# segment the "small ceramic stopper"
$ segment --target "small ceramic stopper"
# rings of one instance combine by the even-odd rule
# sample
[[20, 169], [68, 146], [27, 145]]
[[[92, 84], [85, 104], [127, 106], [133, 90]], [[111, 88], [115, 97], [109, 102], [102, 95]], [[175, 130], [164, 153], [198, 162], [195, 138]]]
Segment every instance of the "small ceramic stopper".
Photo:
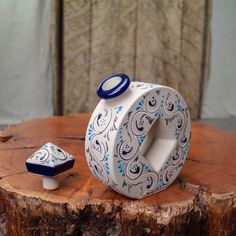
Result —
[[43, 176], [43, 188], [49, 190], [53, 190], [58, 188], [59, 185], [58, 181], [53, 177], [73, 167], [74, 163], [74, 157], [59, 147], [51, 143], [48, 143], [43, 146], [30, 157], [26, 160], [26, 167], [29, 172]]
[[125, 92], [128, 88], [130, 84], [130, 82], [129, 77], [125, 74], [118, 74], [111, 76], [101, 82], [97, 89], [97, 94], [100, 98], [105, 99], [109, 99], [114, 98], [120, 95]]

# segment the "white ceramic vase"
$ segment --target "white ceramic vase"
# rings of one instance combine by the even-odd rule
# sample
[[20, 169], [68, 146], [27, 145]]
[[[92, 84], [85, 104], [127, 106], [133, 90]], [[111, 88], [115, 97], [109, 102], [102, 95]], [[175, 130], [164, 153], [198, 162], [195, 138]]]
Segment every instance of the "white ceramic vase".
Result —
[[191, 135], [191, 121], [188, 107], [182, 96], [176, 90], [162, 85], [139, 82], [124, 82], [124, 77], [127, 81], [126, 75], [122, 74], [118, 74], [107, 79], [100, 84], [98, 91], [102, 89], [102, 98], [95, 109], [88, 124], [85, 143], [86, 158], [90, 169], [96, 178], [116, 191], [128, 197], [140, 199], [144, 197], [167, 188], [176, 178], [184, 163], [189, 148]]

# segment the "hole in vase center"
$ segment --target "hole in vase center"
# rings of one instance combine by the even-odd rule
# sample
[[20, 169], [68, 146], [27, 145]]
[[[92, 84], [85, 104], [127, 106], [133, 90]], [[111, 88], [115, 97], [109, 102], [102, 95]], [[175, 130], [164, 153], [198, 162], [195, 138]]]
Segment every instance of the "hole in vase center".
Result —
[[140, 152], [149, 163], [156, 172], [160, 170], [160, 169], [166, 161], [168, 157], [175, 148], [177, 144], [177, 139], [176, 141], [174, 130], [170, 130], [174, 128], [166, 125], [165, 119], [161, 118], [158, 118], [154, 123], [150, 129], [145, 139], [140, 148]]

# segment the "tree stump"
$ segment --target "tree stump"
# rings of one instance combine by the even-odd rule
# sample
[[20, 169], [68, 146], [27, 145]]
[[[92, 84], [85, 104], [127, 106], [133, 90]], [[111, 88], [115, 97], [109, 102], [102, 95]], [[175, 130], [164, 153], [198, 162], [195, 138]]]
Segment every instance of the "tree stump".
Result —
[[[131, 200], [115, 192], [101, 183], [90, 173], [85, 159], [84, 138], [89, 115], [73, 115], [75, 116], [57, 117], [28, 121], [16, 126], [10, 127], [0, 135], [9, 137], [0, 142], [0, 231], [5, 235], [124, 235], [236, 235], [236, 160], [234, 156], [236, 152], [236, 135], [197, 122], [193, 122], [191, 147], [185, 164], [177, 180], [166, 190], [141, 200]], [[76, 159], [74, 168], [57, 176], [62, 186], [53, 192], [42, 189], [42, 177], [26, 172], [25, 161], [36, 150], [49, 141], [61, 147], [73, 155]]]

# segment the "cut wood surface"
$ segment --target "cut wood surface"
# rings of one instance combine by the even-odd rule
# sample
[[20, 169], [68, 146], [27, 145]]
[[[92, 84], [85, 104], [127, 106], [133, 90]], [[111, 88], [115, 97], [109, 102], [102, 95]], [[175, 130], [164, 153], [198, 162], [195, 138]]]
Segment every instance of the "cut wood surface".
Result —
[[[8, 140], [0, 141], [0, 231], [5, 235], [151, 235], [236, 235], [236, 160], [235, 156], [236, 150], [236, 135], [197, 122], [193, 122], [191, 147], [185, 164], [177, 180], [166, 190], [141, 200], [131, 200], [115, 192], [101, 183], [90, 173], [85, 159], [84, 146], [84, 138], [89, 115], [76, 115], [63, 117], [52, 117], [29, 121], [9, 128], [0, 135], [10, 137]], [[51, 142], [61, 147], [73, 155], [76, 159], [74, 168], [57, 176], [61, 184], [59, 189], [52, 191], [47, 191], [42, 188], [42, 177], [28, 173], [25, 167], [25, 160], [46, 142]]]

